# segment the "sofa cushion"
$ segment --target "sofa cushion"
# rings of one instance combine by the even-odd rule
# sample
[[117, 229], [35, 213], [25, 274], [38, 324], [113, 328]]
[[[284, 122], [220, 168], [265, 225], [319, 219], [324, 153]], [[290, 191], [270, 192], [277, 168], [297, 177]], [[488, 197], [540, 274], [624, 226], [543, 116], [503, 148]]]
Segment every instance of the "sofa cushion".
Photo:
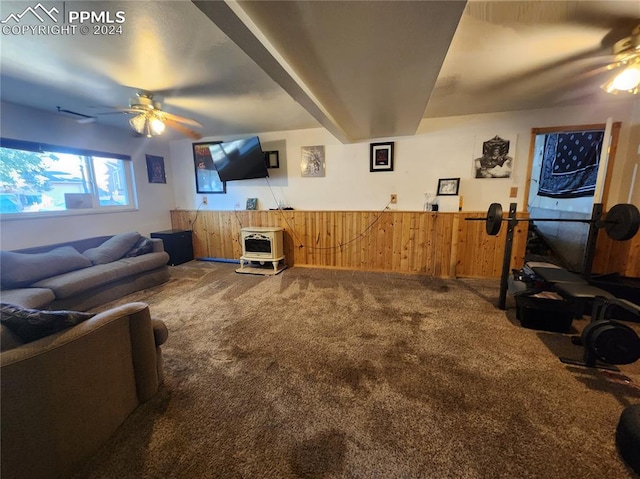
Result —
[[85, 250], [83, 254], [95, 265], [102, 264], [106, 264], [117, 260], [125, 256], [130, 249], [135, 245], [141, 237], [139, 233], [135, 232], [129, 232], [116, 235], [110, 238], [99, 246]]
[[150, 239], [145, 237], [141, 237], [131, 249], [126, 253], [125, 257], [134, 257], [149, 253], [153, 251], [153, 244]]
[[91, 261], [70, 246], [63, 246], [44, 253], [27, 254], [8, 251], [0, 251], [0, 258], [1, 271], [0, 276], [0, 283], [3, 289], [20, 288], [31, 284], [39, 280], [67, 272], [82, 269], [91, 266]]
[[169, 257], [165, 251], [160, 253], [151, 253], [136, 257], [122, 259], [106, 264], [101, 264], [82, 270], [69, 272], [64, 274], [44, 279], [32, 286], [50, 289], [54, 292], [56, 299], [65, 299], [85, 292], [91, 289], [141, 273], [153, 270], [165, 265], [168, 261]]
[[46, 288], [29, 287], [25, 288], [21, 288], [5, 290], [2, 291], [1, 298], [2, 302], [17, 305], [26, 308], [45, 309], [49, 304], [55, 300], [55, 295], [52, 290]]
[[0, 322], [7, 327], [24, 342], [30, 342], [50, 335], [78, 324], [83, 321], [95, 316], [95, 313], [88, 313], [73, 311], [45, 311], [34, 309], [22, 308], [18, 306], [6, 303], [0, 303]]

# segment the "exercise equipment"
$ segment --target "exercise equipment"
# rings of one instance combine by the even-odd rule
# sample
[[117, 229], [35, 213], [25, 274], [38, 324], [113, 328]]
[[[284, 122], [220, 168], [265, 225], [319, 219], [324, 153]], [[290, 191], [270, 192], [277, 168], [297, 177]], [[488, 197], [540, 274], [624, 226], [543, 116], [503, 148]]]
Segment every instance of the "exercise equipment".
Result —
[[[629, 364], [640, 359], [640, 338], [632, 328], [611, 318], [626, 312], [633, 316], [634, 320], [640, 321], [640, 306], [628, 300], [616, 297], [609, 292], [589, 284], [585, 279], [558, 266], [547, 263], [527, 263], [526, 267], [544, 282], [543, 289], [553, 291], [562, 297], [565, 308], [575, 316], [580, 317], [585, 313], [585, 306], [591, 303], [591, 321], [583, 330], [580, 336], [571, 337], [572, 343], [584, 347], [583, 359], [559, 358], [564, 363], [601, 369], [618, 370], [614, 365]], [[531, 294], [526, 291], [521, 294]], [[516, 294], [516, 300], [520, 299]]]
[[486, 217], [480, 218], [465, 218], [466, 221], [484, 221], [487, 233], [494, 236], [499, 233], [502, 223], [506, 221], [508, 225], [506, 237], [501, 276], [500, 292], [498, 305], [500, 309], [506, 309], [506, 300], [513, 242], [514, 231], [516, 226], [519, 222], [576, 222], [585, 223], [590, 225], [587, 241], [584, 263], [584, 274], [588, 276], [591, 272], [591, 267], [595, 253], [597, 233], [600, 228], [604, 229], [609, 237], [617, 241], [622, 241], [630, 239], [640, 230], [640, 212], [636, 206], [631, 204], [622, 204], [614, 205], [606, 215], [606, 219], [602, 220], [602, 204], [598, 203], [594, 204], [591, 219], [538, 218], [516, 218], [516, 212], [517, 204], [511, 202], [507, 218], [504, 218], [502, 206], [498, 203], [492, 203], [488, 209]]
[[637, 233], [640, 227], [640, 212], [636, 206], [632, 204], [617, 204], [612, 207], [607, 214], [605, 220], [592, 218], [588, 219], [552, 218], [520, 218], [512, 217], [504, 218], [502, 206], [498, 203], [492, 203], [487, 212], [487, 216], [483, 218], [466, 218], [466, 220], [473, 221], [485, 221], [487, 234], [494, 236], [499, 233], [503, 220], [510, 223], [529, 222], [564, 222], [562, 223], [575, 222], [593, 224], [598, 228], [603, 228], [611, 239], [618, 241], [622, 241], [630, 239]]
[[632, 328], [620, 322], [607, 319], [598, 319], [591, 322], [584, 328], [580, 337], [584, 349], [583, 360], [579, 361], [568, 358], [559, 358], [563, 363], [588, 367], [618, 371], [614, 365], [621, 365], [630, 364], [640, 359], [640, 338]]
[[619, 453], [627, 464], [638, 474], [640, 474], [640, 404], [635, 404], [625, 407], [621, 415], [616, 430], [616, 443]]

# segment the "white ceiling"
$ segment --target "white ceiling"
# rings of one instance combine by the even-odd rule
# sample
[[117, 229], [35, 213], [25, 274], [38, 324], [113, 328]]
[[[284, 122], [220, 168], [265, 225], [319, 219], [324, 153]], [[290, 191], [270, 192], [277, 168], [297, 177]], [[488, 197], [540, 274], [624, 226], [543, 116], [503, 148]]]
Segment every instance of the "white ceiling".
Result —
[[[54, 112], [58, 107], [97, 117], [98, 122], [129, 128], [127, 114], [105, 114], [112, 106], [125, 106], [138, 89], [154, 91], [166, 111], [198, 120], [204, 127], [198, 131], [204, 136], [225, 136], [323, 126], [343, 142], [414, 134], [421, 119], [609, 101], [629, 101], [628, 97], [614, 97], [599, 90], [604, 75], [588, 74], [611, 60], [611, 43], [629, 34], [633, 26], [640, 23], [640, 0], [605, 1], [355, 1], [323, 1], [193, 2], [185, 1], [130, 1], [43, 2], [45, 6], [58, 5], [60, 11], [124, 12], [126, 19], [120, 35], [1, 35], [0, 40], [0, 99]], [[15, 26], [10, 16], [38, 3], [1, 1], [0, 20]], [[26, 15], [19, 24], [40, 22]]]

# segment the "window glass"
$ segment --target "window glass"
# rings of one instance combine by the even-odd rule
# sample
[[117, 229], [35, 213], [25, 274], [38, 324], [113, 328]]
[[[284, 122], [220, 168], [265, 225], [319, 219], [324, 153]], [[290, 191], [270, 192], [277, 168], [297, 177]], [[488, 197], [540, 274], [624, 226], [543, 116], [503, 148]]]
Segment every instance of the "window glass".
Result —
[[69, 149], [67, 153], [63, 148], [26, 142], [15, 142], [19, 147], [8, 147], [12, 140], [3, 140], [3, 144], [0, 148], [0, 213], [14, 216], [43, 213], [95, 210], [99, 211], [108, 210], [135, 209], [131, 161], [121, 155], [111, 157], [107, 154]]

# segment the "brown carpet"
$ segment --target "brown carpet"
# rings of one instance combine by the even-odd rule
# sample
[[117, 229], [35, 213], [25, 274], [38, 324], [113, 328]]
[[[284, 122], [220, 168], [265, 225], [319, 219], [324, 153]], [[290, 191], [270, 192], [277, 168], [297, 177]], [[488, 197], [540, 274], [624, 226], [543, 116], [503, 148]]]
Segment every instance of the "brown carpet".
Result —
[[[513, 306], [506, 312], [495, 307], [499, 286], [495, 280], [447, 280], [390, 274], [291, 268], [276, 276], [237, 275], [234, 264], [194, 262], [172, 268], [171, 282], [118, 300], [149, 302], [153, 316], [164, 319], [171, 333], [164, 350], [166, 381], [157, 396], [137, 409], [96, 456], [82, 467], [77, 478], [634, 478], [615, 450], [614, 432], [623, 407], [640, 401], [640, 392], [632, 385], [618, 383], [599, 371], [564, 365], [558, 355], [581, 356], [581, 349], [571, 344], [569, 335], [523, 329], [516, 320]], [[638, 363], [620, 368], [629, 378], [640, 380]], [[579, 330], [587, 321], [575, 321]]]

